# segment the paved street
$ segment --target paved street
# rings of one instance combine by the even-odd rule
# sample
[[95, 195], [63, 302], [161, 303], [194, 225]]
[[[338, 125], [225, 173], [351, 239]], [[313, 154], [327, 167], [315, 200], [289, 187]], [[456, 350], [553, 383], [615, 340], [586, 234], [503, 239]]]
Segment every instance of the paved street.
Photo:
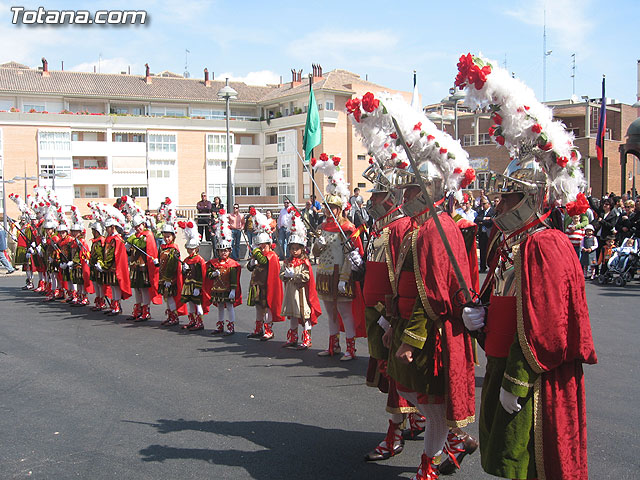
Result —
[[[222, 339], [210, 336], [216, 313], [205, 318], [206, 332], [188, 333], [160, 327], [163, 307], [152, 308], [153, 320], [141, 325], [58, 303], [43, 303], [41, 296], [20, 290], [25, 277], [0, 275], [0, 479], [26, 478], [51, 479], [246, 479], [379, 479], [410, 478], [415, 472], [423, 442], [409, 442], [402, 454], [384, 463], [366, 464], [361, 457], [384, 437], [388, 418], [384, 411], [385, 397], [364, 384], [367, 359], [366, 340], [357, 341], [359, 358], [352, 363], [317, 357], [316, 352], [327, 345], [327, 328], [323, 317], [313, 332], [313, 348], [305, 353], [280, 348], [288, 326], [275, 325], [276, 339], [266, 343], [245, 338], [254, 323], [254, 309], [242, 305], [237, 311], [236, 335]], [[586, 367], [590, 466], [591, 478], [637, 479], [640, 471], [637, 401], [640, 397], [639, 338], [640, 285], [635, 282], [626, 287], [587, 285], [599, 365]], [[463, 470], [450, 478], [463, 479], [493, 478], [481, 472], [478, 452], [464, 460]], [[477, 368], [477, 386], [481, 385], [484, 366]], [[132, 301], [126, 301], [125, 310], [130, 312]], [[476, 424], [468, 430], [477, 435]], [[249, 280], [245, 270], [243, 284]]]

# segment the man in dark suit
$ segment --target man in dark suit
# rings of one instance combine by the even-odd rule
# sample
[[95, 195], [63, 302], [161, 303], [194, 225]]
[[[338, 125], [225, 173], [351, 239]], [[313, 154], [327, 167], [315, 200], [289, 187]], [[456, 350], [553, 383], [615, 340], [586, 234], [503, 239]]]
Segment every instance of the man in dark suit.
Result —
[[487, 268], [487, 251], [489, 235], [493, 226], [493, 218], [496, 214], [496, 213], [489, 200], [487, 197], [482, 197], [481, 200], [480, 207], [475, 222], [478, 226], [478, 232], [477, 234], [479, 242], [480, 256], [480, 272], [485, 272]]

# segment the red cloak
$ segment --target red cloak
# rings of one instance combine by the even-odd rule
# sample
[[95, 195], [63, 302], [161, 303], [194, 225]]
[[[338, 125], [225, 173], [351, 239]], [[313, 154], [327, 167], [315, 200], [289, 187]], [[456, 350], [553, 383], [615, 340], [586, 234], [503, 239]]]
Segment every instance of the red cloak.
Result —
[[[102, 284], [102, 292], [104, 297], [111, 298], [111, 289], [110, 285]], [[92, 243], [99, 242], [100, 242], [101, 245], [103, 250], [104, 255], [105, 237], [103, 236], [98, 236], [100, 237], [90, 239]]]
[[[236, 268], [237, 277], [236, 280], [236, 285], [235, 300], [233, 304], [234, 307], [237, 307], [242, 304], [242, 293], [240, 279], [242, 266], [236, 261], [230, 257], [228, 257], [224, 264], [225, 267]], [[207, 263], [212, 265], [213, 268], [217, 269], [223, 266], [219, 258], [213, 258]], [[210, 293], [213, 280], [205, 277], [204, 285], [207, 292]], [[217, 303], [212, 303], [216, 306], [217, 306]]]
[[474, 292], [479, 293], [479, 275], [478, 254], [476, 246], [476, 241], [478, 225], [466, 219], [462, 218], [456, 222], [460, 229], [464, 239], [467, 250], [467, 254], [470, 271], [472, 282], [469, 286]]
[[129, 270], [128, 263], [128, 259], [126, 249], [124, 242], [119, 234], [115, 234], [105, 238], [105, 251], [107, 243], [114, 242], [115, 250], [115, 266], [116, 276], [122, 295], [122, 299], [125, 300], [131, 297], [132, 291], [131, 291]]
[[152, 303], [157, 305], [162, 304], [163, 300], [162, 296], [158, 292], [158, 286], [159, 276], [158, 267], [154, 264], [153, 259], [157, 259], [158, 255], [156, 242], [152, 232], [148, 229], [137, 235], [139, 237], [144, 236], [146, 240], [145, 252], [151, 257], [147, 257], [146, 262], [150, 283], [149, 292]]
[[84, 239], [77, 239], [78, 245], [80, 249], [80, 256], [82, 268], [83, 281], [83, 285], [86, 292], [91, 294], [95, 293], [93, 285], [90, 279], [90, 268], [89, 264], [90, 250], [87, 243]]
[[[413, 253], [417, 255], [420, 279], [417, 278], [420, 296], [425, 295], [428, 303], [425, 307], [429, 316], [435, 315], [442, 321], [442, 349], [443, 367], [445, 371], [445, 397], [447, 420], [450, 425], [464, 426], [475, 419], [475, 386], [473, 345], [461, 317], [461, 307], [457, 301], [461, 297], [458, 293], [460, 287], [453, 268], [434, 222], [430, 216], [414, 235]], [[457, 260], [467, 285], [473, 285], [470, 273], [467, 248], [462, 234], [455, 221], [447, 214], [440, 214], [439, 218], [446, 237]]]
[[[176, 277], [176, 294], [173, 298], [176, 306], [176, 312], [178, 316], [183, 316], [188, 314], [187, 306], [181, 302], [181, 293], [183, 284], [182, 271], [182, 266], [180, 261], [177, 268]], [[179, 248], [176, 244], [173, 243], [169, 244], [162, 244], [161, 249], [166, 249], [173, 248], [179, 252]]]
[[541, 464], [550, 478], [588, 478], [585, 395], [582, 368], [582, 363], [595, 364], [597, 360], [592, 338], [582, 267], [567, 236], [558, 230], [546, 229], [531, 235], [521, 246], [521, 287], [518, 292], [518, 340], [530, 367], [541, 375], [540, 381], [542, 428], [542, 449], [540, 458], [536, 454], [536, 463], [539, 469]]
[[280, 264], [278, 256], [271, 250], [265, 253], [268, 260], [268, 267], [267, 282], [268, 286], [267, 291], [267, 304], [272, 314], [272, 322], [280, 322], [286, 320], [281, 314], [283, 295], [282, 283], [279, 276], [280, 268]]
[[309, 281], [305, 287], [305, 294], [311, 310], [310, 318], [310, 322], [312, 326], [316, 326], [318, 317], [322, 314], [320, 303], [316, 288], [315, 279], [311, 264], [308, 258], [305, 258], [304, 261], [309, 270]]
[[202, 257], [198, 254], [185, 258], [184, 263], [189, 265], [193, 265], [198, 264], [201, 269], [202, 276], [201, 297], [202, 295], [201, 302], [204, 314], [208, 314], [211, 301], [209, 293], [205, 287], [206, 273], [206, 263]]

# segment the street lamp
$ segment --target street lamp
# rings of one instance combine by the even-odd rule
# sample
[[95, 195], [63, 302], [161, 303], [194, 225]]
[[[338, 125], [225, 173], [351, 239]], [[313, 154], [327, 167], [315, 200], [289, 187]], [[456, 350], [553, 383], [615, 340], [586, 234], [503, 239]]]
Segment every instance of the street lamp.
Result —
[[31, 181], [36, 180], [37, 180], [37, 176], [16, 176], [11, 180], [18, 181], [24, 181], [24, 194], [25, 200], [26, 202], [27, 192], [27, 180]]
[[458, 130], [458, 108], [457, 106], [460, 101], [465, 99], [466, 95], [466, 91], [457, 89], [456, 87], [450, 87], [449, 92], [450, 96], [442, 100], [447, 103], [454, 106], [454, 113], [455, 135], [455, 140], [459, 139]]
[[586, 102], [585, 127], [585, 137], [588, 138], [590, 137], [590, 97], [588, 96], [584, 96], [584, 95], [580, 97]]
[[229, 119], [230, 115], [229, 104], [230, 100], [237, 98], [237, 93], [229, 84], [228, 78], [226, 78], [225, 87], [219, 90], [217, 95], [220, 100], [225, 100], [226, 104], [226, 146], [227, 162], [226, 166], [227, 174], [227, 211], [232, 213], [233, 199], [233, 195], [231, 179], [230, 145]]
[[42, 178], [47, 179], [51, 179], [52, 181], [52, 185], [51, 189], [55, 191], [55, 178], [63, 178], [69, 176], [65, 173], [54, 173], [46, 172], [48, 173], [43, 173], [39, 174], [39, 177]]

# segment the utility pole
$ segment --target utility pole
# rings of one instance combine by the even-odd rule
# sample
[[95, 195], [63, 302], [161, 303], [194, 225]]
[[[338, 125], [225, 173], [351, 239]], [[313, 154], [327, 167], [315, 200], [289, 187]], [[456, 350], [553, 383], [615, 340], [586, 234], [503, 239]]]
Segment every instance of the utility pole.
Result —
[[575, 94], [575, 86], [576, 66], [576, 54], [574, 53], [571, 55], [572, 59], [572, 76], [571, 74], [572, 80], [572, 96], [576, 95]]

